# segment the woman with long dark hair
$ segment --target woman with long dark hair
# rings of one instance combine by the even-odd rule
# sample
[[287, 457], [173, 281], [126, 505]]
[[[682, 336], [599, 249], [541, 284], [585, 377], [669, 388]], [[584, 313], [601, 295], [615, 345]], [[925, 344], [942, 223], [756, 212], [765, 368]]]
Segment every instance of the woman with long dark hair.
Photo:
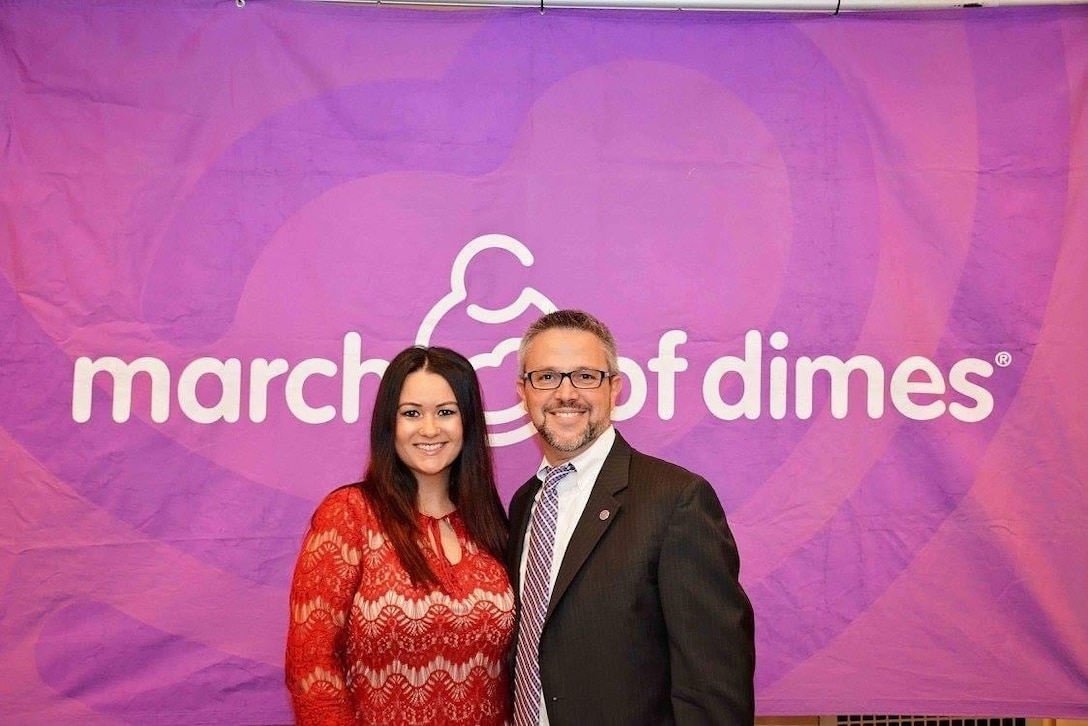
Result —
[[508, 715], [508, 685], [505, 658], [514, 622], [514, 597], [502, 562], [507, 535], [507, 519], [496, 488], [478, 379], [469, 361], [450, 349], [413, 347], [399, 353], [390, 363], [379, 386], [370, 427], [370, 458], [364, 481], [336, 489], [321, 502], [313, 516], [296, 565], [291, 591], [285, 675], [298, 724], [503, 724]]

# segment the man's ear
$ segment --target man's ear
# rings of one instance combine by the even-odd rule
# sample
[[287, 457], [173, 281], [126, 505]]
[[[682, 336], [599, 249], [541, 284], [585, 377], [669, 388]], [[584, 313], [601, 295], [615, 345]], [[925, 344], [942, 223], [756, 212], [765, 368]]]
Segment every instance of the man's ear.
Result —
[[610, 391], [612, 404], [613, 408], [617, 405], [618, 399], [623, 386], [623, 375], [618, 373], [609, 378]]

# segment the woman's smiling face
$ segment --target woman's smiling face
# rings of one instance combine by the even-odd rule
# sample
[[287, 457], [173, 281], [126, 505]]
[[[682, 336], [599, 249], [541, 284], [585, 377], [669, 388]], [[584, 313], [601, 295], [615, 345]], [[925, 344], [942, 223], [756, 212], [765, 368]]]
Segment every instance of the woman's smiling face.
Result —
[[450, 468], [462, 450], [463, 432], [461, 415], [453, 390], [443, 377], [423, 368], [408, 375], [402, 388], [397, 411], [395, 442], [396, 453], [412, 472], [421, 486], [429, 482], [448, 484]]

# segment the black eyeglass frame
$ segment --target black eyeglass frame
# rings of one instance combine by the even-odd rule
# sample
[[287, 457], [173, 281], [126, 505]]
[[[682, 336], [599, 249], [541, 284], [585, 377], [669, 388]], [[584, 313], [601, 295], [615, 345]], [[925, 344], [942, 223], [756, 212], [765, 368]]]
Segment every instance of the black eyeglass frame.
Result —
[[[582, 368], [571, 371], [564, 372], [547, 369], [543, 369], [525, 372], [521, 376], [522, 380], [526, 381], [531, 387], [537, 390], [555, 390], [561, 387], [564, 378], [569, 380], [574, 388], [580, 390], [594, 390], [600, 388], [605, 381], [617, 375], [617, 373], [597, 369]], [[555, 386], [543, 387], [534, 382], [533, 375], [542, 373], [555, 375], [559, 378]], [[595, 373], [599, 375], [595, 385], [588, 386], [580, 385], [575, 382], [574, 375], [580, 373], [591, 373]]]

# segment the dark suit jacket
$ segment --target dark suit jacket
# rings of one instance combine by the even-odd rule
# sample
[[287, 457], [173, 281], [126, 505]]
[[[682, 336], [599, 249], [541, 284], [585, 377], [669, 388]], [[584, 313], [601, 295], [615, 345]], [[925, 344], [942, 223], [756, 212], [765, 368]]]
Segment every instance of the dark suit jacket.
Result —
[[[636, 452], [617, 434], [560, 566], [541, 637], [540, 664], [544, 700], [552, 726], [672, 724], [752, 725], [754, 718], [754, 625], [752, 608], [738, 581], [739, 555], [716, 494], [706, 480], [673, 464]], [[533, 499], [541, 483], [535, 476], [515, 493], [511, 503], [511, 529], [508, 566], [515, 593], [520, 593], [520, 562]]]

